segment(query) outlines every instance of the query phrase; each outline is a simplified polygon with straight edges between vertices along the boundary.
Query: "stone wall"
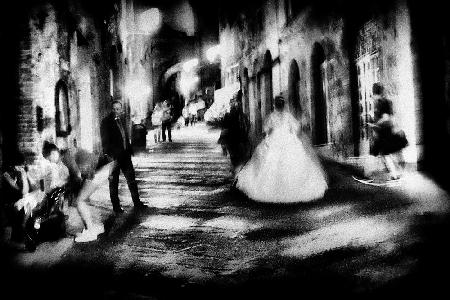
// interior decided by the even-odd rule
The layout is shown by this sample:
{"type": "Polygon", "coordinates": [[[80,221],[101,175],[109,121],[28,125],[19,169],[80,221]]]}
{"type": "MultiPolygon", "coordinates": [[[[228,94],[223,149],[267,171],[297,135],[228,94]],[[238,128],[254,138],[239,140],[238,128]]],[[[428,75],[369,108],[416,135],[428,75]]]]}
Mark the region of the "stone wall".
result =
{"type": "Polygon", "coordinates": [[[19,82],[19,99],[17,123],[18,130],[17,141],[19,151],[27,154],[34,161],[41,156],[42,145],[44,141],[52,141],[61,146],[67,145],[71,147],[80,146],[89,150],[97,152],[101,151],[100,132],[100,121],[107,113],[110,106],[110,54],[108,50],[110,40],[106,34],[105,24],[100,20],[96,20],[95,16],[86,11],[77,2],[69,1],[64,5],[52,4],[44,1],[29,8],[29,14],[24,18],[26,22],[24,34],[20,36],[20,61],[18,66],[19,82]],[[56,120],[56,99],[57,85],[67,86],[68,106],[68,131],[58,134],[56,120]]]}
{"type": "Polygon", "coordinates": [[[356,66],[358,35],[367,23],[375,23],[379,38],[379,72],[377,80],[386,85],[387,95],[392,98],[399,125],[404,129],[412,146],[406,151],[409,160],[416,161],[418,156],[416,144],[420,144],[421,112],[415,84],[413,59],[415,55],[411,47],[411,29],[409,23],[409,12],[405,1],[400,0],[392,3],[380,5],[374,2],[367,5],[359,4],[362,9],[351,10],[351,5],[330,1],[311,2],[296,13],[287,14],[284,4],[289,1],[262,1],[261,5],[239,14],[232,15],[225,11],[220,19],[220,43],[222,47],[222,82],[227,84],[228,72],[232,66],[239,64],[241,79],[245,70],[249,70],[249,112],[252,125],[252,136],[256,143],[261,121],[266,116],[264,98],[263,84],[258,83],[259,74],[265,73],[267,52],[271,57],[272,96],[281,93],[288,99],[293,98],[289,94],[290,69],[293,64],[299,67],[299,94],[296,98],[300,108],[295,114],[301,121],[303,129],[315,143],[321,115],[316,112],[317,91],[314,87],[313,73],[316,67],[313,62],[314,49],[320,48],[324,57],[319,71],[325,79],[326,119],[327,126],[325,143],[320,146],[326,153],[337,158],[346,158],[359,153],[359,133],[361,125],[358,119],[358,80],[356,66]]]}

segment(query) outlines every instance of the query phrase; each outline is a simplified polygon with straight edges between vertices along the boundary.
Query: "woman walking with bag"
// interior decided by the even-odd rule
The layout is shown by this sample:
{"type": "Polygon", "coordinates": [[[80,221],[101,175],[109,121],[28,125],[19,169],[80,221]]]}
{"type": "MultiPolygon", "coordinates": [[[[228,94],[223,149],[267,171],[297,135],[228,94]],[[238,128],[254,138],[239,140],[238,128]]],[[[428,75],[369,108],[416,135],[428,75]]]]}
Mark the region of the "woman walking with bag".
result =
{"type": "Polygon", "coordinates": [[[374,123],[368,123],[374,130],[375,135],[373,145],[370,153],[376,156],[381,155],[384,163],[389,173],[391,181],[401,178],[393,158],[393,155],[397,156],[398,163],[403,169],[404,165],[404,160],[402,151],[408,144],[405,134],[402,130],[398,129],[393,118],[393,112],[392,101],[384,97],[384,88],[380,83],[375,83],[372,87],[375,106],[374,123]]]}

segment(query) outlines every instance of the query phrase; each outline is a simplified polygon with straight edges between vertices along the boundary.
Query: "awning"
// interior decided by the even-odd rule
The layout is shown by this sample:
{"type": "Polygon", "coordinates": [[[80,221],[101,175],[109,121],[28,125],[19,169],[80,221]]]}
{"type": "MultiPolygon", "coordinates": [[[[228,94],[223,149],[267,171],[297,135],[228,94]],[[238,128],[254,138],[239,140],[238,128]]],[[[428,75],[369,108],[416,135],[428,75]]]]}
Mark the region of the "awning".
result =
{"type": "Polygon", "coordinates": [[[214,103],[218,103],[215,105],[222,105],[229,104],[230,100],[235,96],[240,89],[240,85],[238,81],[236,83],[229,85],[226,86],[220,89],[215,90],[214,95],[214,103]]]}

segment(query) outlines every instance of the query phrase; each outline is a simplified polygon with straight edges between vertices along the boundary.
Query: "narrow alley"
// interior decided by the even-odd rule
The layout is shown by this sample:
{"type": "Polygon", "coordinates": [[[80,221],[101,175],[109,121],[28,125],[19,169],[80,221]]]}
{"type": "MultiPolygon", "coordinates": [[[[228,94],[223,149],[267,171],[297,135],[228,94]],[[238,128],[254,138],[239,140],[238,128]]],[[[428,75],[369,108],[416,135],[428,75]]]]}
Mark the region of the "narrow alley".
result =
{"type": "Polygon", "coordinates": [[[277,299],[337,297],[375,298],[398,295],[400,300],[414,294],[432,299],[440,293],[449,294],[450,166],[450,24],[445,3],[408,0],[213,0],[17,0],[4,3],[5,17],[0,19],[1,58],[0,166],[0,299],[277,299]]]}
{"type": "MultiPolygon", "coordinates": [[[[324,198],[314,203],[291,205],[265,205],[252,202],[230,188],[232,182],[228,158],[224,157],[217,142],[219,131],[200,123],[195,126],[173,131],[174,142],[150,145],[149,150],[134,157],[140,193],[147,209],[141,212],[133,212],[131,199],[125,182],[121,180],[120,187],[123,206],[127,212],[114,218],[106,184],[92,196],[90,203],[97,219],[104,222],[106,231],[97,241],[84,244],[74,244],[72,235],[57,241],[43,242],[34,253],[10,253],[12,271],[8,276],[10,281],[19,280],[29,282],[31,289],[24,290],[24,294],[56,296],[63,292],[64,298],[98,296],[116,299],[167,299],[182,296],[209,299],[214,291],[214,298],[243,297],[244,291],[255,297],[284,296],[296,291],[318,295],[382,295],[394,292],[409,293],[427,291],[431,288],[439,289],[445,277],[438,278],[438,273],[423,274],[423,272],[446,267],[446,260],[438,260],[446,252],[444,241],[434,239],[444,233],[442,226],[449,216],[448,195],[425,176],[416,172],[408,173],[399,185],[386,187],[368,186],[355,181],[347,169],[334,163],[325,163],[331,186],[324,198]],[[418,279],[421,285],[414,286],[418,279]]],[[[75,210],[69,210],[69,233],[79,231],[82,226],[75,210]]]]}

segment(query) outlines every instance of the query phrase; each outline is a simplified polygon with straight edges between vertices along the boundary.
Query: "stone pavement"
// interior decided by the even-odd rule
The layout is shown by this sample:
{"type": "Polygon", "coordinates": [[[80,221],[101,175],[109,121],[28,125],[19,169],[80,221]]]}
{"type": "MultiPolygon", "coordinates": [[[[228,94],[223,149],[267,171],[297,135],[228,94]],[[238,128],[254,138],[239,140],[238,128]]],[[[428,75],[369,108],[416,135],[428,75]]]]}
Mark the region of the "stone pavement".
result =
{"type": "MultiPolygon", "coordinates": [[[[398,292],[403,294],[423,292],[427,294],[444,288],[444,277],[436,272],[448,266],[446,245],[449,205],[449,196],[429,178],[417,172],[410,172],[398,183],[382,187],[364,185],[353,180],[349,169],[329,161],[324,163],[329,176],[330,187],[324,198],[314,203],[290,205],[268,205],[254,203],[235,191],[230,190],[231,178],[229,159],[223,156],[217,141],[219,132],[202,124],[173,131],[173,143],[150,144],[148,151],[134,157],[141,197],[148,209],[142,212],[133,212],[131,198],[123,178],[120,184],[121,197],[126,213],[120,216],[113,216],[106,183],[91,198],[91,206],[98,221],[104,223],[106,231],[96,242],[75,245],[71,236],[60,240],[41,244],[34,253],[9,253],[12,281],[16,278],[36,282],[57,282],[62,291],[71,290],[64,296],[124,299],[212,298],[244,298],[244,291],[256,298],[269,298],[284,299],[290,293],[322,295],[384,295],[398,292]]],[[[75,209],[69,208],[68,232],[73,235],[82,228],[75,209]]]]}

